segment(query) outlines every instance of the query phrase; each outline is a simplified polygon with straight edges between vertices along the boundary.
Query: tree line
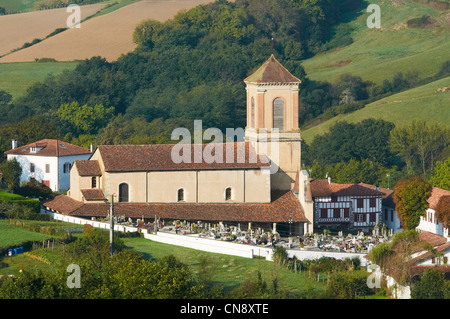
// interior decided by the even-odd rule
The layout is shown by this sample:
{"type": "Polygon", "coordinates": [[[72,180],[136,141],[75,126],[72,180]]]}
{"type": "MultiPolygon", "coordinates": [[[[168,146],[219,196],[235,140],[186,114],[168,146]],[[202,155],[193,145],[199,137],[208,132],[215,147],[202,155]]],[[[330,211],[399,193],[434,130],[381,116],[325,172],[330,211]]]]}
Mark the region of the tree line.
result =
{"type": "Polygon", "coordinates": [[[309,145],[303,142],[302,162],[312,178],[324,178],[328,175],[334,182],[343,183],[350,183],[363,182],[380,186],[392,188],[398,180],[419,176],[432,182],[434,186],[450,190],[448,164],[450,160],[450,129],[445,126],[441,126],[417,120],[407,125],[396,127],[393,123],[378,119],[366,119],[358,123],[337,122],[327,133],[316,137],[309,145]]]}
{"type": "MultiPolygon", "coordinates": [[[[221,0],[177,14],[173,19],[166,22],[147,21],[140,24],[134,34],[134,40],[138,45],[137,49],[114,62],[107,62],[104,58],[96,57],[80,62],[75,69],[47,79],[30,87],[25,95],[14,100],[8,92],[0,91],[1,135],[3,142],[15,134],[21,145],[42,136],[44,130],[48,136],[56,136],[69,142],[105,140],[100,136],[108,123],[115,127],[125,125],[120,116],[128,120],[143,118],[149,125],[156,120],[171,124],[175,121],[180,127],[201,117],[205,126],[223,129],[230,127],[244,127],[246,115],[244,79],[265,61],[272,52],[270,39],[274,38],[273,53],[296,76],[306,80],[306,75],[300,60],[317,54],[335,35],[335,31],[343,14],[357,11],[363,0],[347,0],[336,3],[331,1],[267,0],[238,0],[233,3],[221,0]],[[92,130],[83,125],[80,118],[74,119],[72,114],[81,112],[86,116],[93,109],[103,107],[106,112],[113,108],[114,116],[104,115],[105,121],[95,122],[92,130]],[[41,121],[41,128],[31,135],[23,124],[26,118],[32,128],[41,121]]],[[[319,108],[320,101],[313,108],[319,108]]],[[[303,114],[300,119],[309,117],[303,114]]]]}

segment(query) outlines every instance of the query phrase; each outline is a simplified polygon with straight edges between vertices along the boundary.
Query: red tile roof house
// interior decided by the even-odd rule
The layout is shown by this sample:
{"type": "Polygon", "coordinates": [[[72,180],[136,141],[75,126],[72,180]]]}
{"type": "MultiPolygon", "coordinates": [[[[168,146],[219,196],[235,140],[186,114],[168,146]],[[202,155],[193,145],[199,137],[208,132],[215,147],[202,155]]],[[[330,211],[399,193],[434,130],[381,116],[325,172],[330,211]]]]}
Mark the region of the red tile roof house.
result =
{"type": "Polygon", "coordinates": [[[392,230],[393,234],[399,232],[403,230],[400,219],[398,218],[397,213],[395,209],[395,204],[393,200],[393,195],[394,191],[393,190],[381,187],[376,188],[376,186],[363,183],[358,183],[361,185],[372,189],[376,189],[382,193],[382,209],[381,220],[384,225],[386,225],[387,229],[392,230]]]}
{"type": "Polygon", "coordinates": [[[440,201],[450,204],[450,191],[434,187],[433,186],[431,194],[428,200],[429,207],[426,211],[425,216],[420,217],[420,222],[417,228],[420,231],[424,231],[429,232],[443,237],[450,242],[449,229],[448,225],[445,225],[436,218],[436,209],[440,201]]]}
{"type": "Polygon", "coordinates": [[[12,140],[12,149],[5,152],[8,161],[14,158],[21,164],[22,172],[20,182],[26,182],[33,178],[49,187],[54,191],[58,192],[67,190],[70,186],[70,168],[75,160],[87,160],[91,155],[91,150],[65,142],[52,139],[44,139],[33,143],[18,147],[17,141],[12,140]]]}
{"type": "Polygon", "coordinates": [[[314,180],[309,178],[308,173],[304,170],[298,173],[298,181],[294,189],[298,195],[300,201],[305,209],[307,217],[313,215],[314,228],[333,228],[364,231],[369,232],[373,227],[381,222],[382,202],[383,193],[371,185],[352,183],[345,184],[333,183],[330,178],[314,180]]]}

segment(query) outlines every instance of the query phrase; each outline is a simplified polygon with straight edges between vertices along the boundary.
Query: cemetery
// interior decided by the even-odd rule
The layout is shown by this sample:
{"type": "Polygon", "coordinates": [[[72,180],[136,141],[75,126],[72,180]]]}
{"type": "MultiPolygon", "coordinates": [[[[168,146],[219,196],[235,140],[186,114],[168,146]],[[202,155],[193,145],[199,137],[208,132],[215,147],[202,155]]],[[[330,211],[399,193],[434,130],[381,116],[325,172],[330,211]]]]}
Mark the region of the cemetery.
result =
{"type": "Polygon", "coordinates": [[[163,221],[157,221],[157,223],[145,224],[138,221],[138,225],[141,223],[141,228],[146,229],[150,233],[164,233],[189,236],[241,244],[253,245],[254,246],[272,248],[277,245],[281,245],[290,250],[320,251],[325,252],[357,253],[366,254],[376,245],[383,242],[389,241],[393,234],[392,231],[384,227],[375,226],[370,234],[366,234],[362,232],[358,232],[354,234],[349,233],[345,235],[343,231],[332,233],[327,229],[323,230],[323,233],[313,233],[302,236],[282,237],[275,229],[270,231],[265,230],[259,227],[255,228],[250,224],[239,224],[231,226],[222,223],[192,222],[176,220],[166,223],[163,221]]]}

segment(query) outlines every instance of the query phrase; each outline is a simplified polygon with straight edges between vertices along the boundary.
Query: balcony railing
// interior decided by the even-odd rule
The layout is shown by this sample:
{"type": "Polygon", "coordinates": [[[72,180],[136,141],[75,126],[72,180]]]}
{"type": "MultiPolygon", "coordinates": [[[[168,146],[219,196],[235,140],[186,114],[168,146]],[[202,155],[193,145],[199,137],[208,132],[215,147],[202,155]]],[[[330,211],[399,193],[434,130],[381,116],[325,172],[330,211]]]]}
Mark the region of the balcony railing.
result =
{"type": "Polygon", "coordinates": [[[320,223],[346,223],[350,222],[350,218],[346,217],[348,218],[319,218],[318,221],[320,223]]]}

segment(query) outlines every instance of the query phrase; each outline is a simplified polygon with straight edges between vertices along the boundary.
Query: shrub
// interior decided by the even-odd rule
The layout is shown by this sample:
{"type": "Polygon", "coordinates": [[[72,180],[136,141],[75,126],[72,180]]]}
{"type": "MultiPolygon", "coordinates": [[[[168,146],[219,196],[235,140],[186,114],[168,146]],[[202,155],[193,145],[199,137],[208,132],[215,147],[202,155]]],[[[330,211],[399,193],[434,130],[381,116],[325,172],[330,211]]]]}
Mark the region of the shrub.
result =
{"type": "Polygon", "coordinates": [[[273,250],[273,260],[275,264],[281,265],[285,265],[288,260],[288,256],[286,248],[285,248],[282,246],[275,246],[273,250]]]}
{"type": "Polygon", "coordinates": [[[336,272],[330,275],[328,279],[326,287],[326,291],[331,297],[339,299],[353,299],[359,296],[367,295],[370,291],[367,285],[367,274],[363,271],[348,271],[346,272],[336,272]]]}
{"type": "Polygon", "coordinates": [[[414,18],[407,21],[407,26],[410,28],[424,28],[432,24],[433,22],[433,20],[429,17],[431,16],[423,15],[422,17],[418,18],[414,18]]]}

